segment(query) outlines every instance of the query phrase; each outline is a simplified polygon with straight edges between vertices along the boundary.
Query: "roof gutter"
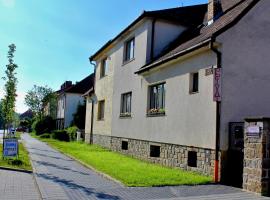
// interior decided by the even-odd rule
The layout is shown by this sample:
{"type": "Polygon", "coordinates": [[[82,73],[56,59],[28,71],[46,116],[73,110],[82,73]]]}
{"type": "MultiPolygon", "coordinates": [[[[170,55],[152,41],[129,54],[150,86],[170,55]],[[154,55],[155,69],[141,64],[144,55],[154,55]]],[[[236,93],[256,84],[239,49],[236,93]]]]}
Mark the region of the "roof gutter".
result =
{"type": "Polygon", "coordinates": [[[161,65],[172,60],[176,59],[180,56],[182,56],[189,53],[202,47],[206,46],[210,43],[212,39],[210,38],[207,39],[191,47],[186,49],[171,56],[165,59],[163,59],[157,62],[150,64],[144,68],[142,68],[134,73],[137,74],[141,74],[147,71],[149,71],[153,68],[159,65],[161,65]]]}

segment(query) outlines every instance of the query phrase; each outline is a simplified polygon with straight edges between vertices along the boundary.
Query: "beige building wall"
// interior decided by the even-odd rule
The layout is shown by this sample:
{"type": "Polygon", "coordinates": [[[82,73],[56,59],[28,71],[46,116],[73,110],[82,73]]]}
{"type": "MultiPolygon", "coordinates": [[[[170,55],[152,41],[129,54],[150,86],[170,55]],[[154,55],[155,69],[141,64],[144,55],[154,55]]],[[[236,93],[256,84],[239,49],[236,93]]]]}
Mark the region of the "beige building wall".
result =
{"type": "MultiPolygon", "coordinates": [[[[108,52],[104,54],[96,63],[95,88],[95,94],[94,101],[95,99],[94,112],[94,119],[93,134],[102,135],[111,135],[112,107],[113,84],[113,78],[115,58],[114,54],[111,52],[114,52],[114,49],[112,49],[108,52]],[[101,64],[102,60],[107,57],[108,59],[108,72],[106,76],[101,78],[100,77],[101,64]],[[98,116],[98,102],[104,100],[105,102],[104,119],[99,121],[98,116]]],[[[89,109],[86,110],[89,112],[89,109]]]]}
{"type": "MultiPolygon", "coordinates": [[[[132,91],[132,117],[124,119],[119,117],[120,105],[120,96],[114,98],[119,100],[114,102],[113,125],[113,136],[160,142],[214,149],[215,148],[216,104],[213,100],[213,75],[205,76],[205,70],[215,65],[216,59],[215,55],[209,50],[199,53],[190,57],[186,57],[167,64],[167,65],[160,69],[142,76],[137,75],[137,81],[132,82],[133,86],[128,89],[132,91]],[[166,90],[165,105],[166,115],[158,117],[147,117],[148,100],[148,90],[149,86],[161,82],[166,82],[165,88],[166,90]],[[190,73],[199,71],[199,93],[193,94],[189,94],[190,73]]],[[[130,84],[128,77],[122,76],[121,82],[126,84],[115,84],[115,94],[121,93],[118,90],[130,84]]]]}
{"type": "Polygon", "coordinates": [[[85,126],[85,140],[88,144],[90,141],[90,136],[91,128],[91,124],[92,108],[92,102],[91,97],[88,96],[84,99],[86,99],[86,111],[85,126]]]}

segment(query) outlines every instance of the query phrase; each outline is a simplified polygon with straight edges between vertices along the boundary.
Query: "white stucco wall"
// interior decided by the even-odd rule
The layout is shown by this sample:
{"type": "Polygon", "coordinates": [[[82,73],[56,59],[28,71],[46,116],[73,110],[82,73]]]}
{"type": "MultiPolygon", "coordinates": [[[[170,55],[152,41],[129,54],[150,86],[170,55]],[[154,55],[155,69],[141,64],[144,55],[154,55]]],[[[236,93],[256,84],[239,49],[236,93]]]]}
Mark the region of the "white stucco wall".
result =
{"type": "Polygon", "coordinates": [[[65,102],[65,95],[63,94],[59,96],[58,95],[57,106],[57,119],[64,119],[65,102]]]}
{"type": "Polygon", "coordinates": [[[233,27],[217,38],[217,41],[222,43],[222,56],[223,78],[222,84],[221,123],[221,149],[228,149],[228,123],[242,121],[247,117],[254,116],[261,116],[270,117],[270,108],[268,105],[270,101],[270,63],[270,58],[269,54],[270,46],[270,38],[269,34],[270,30],[270,0],[262,0],[233,27]]]}
{"type": "Polygon", "coordinates": [[[85,126],[85,132],[86,134],[90,134],[91,126],[91,122],[92,106],[92,102],[91,98],[87,96],[86,101],[86,111],[85,126]]]}
{"type": "Polygon", "coordinates": [[[78,104],[80,103],[82,104],[84,99],[81,95],[81,94],[70,93],[66,93],[66,100],[65,113],[65,117],[64,126],[65,128],[69,126],[70,126],[71,123],[73,119],[73,114],[75,114],[76,113],[78,104]]]}
{"type": "Polygon", "coordinates": [[[154,45],[154,57],[160,54],[160,53],[168,44],[179,36],[186,28],[178,24],[176,24],[166,21],[161,20],[157,20],[155,23],[154,45]]]}

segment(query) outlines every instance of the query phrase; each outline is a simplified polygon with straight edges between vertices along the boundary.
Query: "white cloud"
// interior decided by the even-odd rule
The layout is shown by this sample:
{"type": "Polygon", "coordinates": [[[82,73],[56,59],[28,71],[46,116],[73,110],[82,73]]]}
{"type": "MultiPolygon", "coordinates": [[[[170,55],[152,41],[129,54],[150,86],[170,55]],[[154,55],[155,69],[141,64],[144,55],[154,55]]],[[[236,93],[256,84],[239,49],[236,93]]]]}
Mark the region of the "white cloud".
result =
{"type": "Polygon", "coordinates": [[[13,8],[15,5],[15,0],[0,0],[1,4],[5,7],[9,8],[13,8]]]}
{"type": "Polygon", "coordinates": [[[27,107],[25,104],[24,100],[26,93],[22,92],[17,92],[16,105],[16,112],[21,113],[25,112],[28,108],[27,107]]]}

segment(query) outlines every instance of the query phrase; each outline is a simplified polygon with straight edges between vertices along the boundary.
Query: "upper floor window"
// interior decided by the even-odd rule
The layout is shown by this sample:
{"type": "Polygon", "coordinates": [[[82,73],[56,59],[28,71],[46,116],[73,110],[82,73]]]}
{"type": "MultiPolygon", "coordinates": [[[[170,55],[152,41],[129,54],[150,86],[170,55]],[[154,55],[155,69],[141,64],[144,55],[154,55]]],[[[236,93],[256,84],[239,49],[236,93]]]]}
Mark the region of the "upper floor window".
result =
{"type": "Polygon", "coordinates": [[[101,63],[100,74],[100,78],[101,78],[107,75],[108,71],[108,58],[104,58],[106,59],[103,59],[101,63]]]}
{"type": "Polygon", "coordinates": [[[134,57],[135,40],[135,39],[136,38],[133,38],[131,39],[126,42],[125,41],[124,50],[124,60],[122,61],[127,62],[133,59],[134,57]]]}
{"type": "Polygon", "coordinates": [[[165,114],[165,83],[161,83],[156,85],[150,86],[149,97],[150,102],[149,103],[149,107],[148,114],[152,115],[153,114],[165,114]]]}
{"type": "Polygon", "coordinates": [[[121,95],[121,111],[120,116],[125,117],[132,115],[131,114],[131,105],[132,93],[130,92],[126,93],[121,95]]]}
{"type": "Polygon", "coordinates": [[[98,102],[98,120],[104,120],[105,106],[105,100],[102,100],[98,102]]]}
{"type": "Polygon", "coordinates": [[[197,72],[193,73],[191,73],[190,76],[190,93],[195,93],[199,92],[199,73],[197,72]]]}

